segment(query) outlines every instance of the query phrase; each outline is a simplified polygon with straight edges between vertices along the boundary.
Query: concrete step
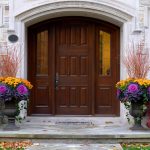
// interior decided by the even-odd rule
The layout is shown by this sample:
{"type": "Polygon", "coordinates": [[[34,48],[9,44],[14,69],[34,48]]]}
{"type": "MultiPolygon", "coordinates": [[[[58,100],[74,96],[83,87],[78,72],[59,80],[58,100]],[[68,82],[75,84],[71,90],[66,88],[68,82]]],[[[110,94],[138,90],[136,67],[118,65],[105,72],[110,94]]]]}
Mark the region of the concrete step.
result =
{"type": "Polygon", "coordinates": [[[77,144],[88,143],[93,144],[108,143],[133,142],[149,142],[150,140],[150,130],[138,131],[133,131],[129,129],[129,126],[118,121],[107,120],[100,122],[99,120],[102,118],[95,118],[89,117],[91,118],[81,117],[76,118],[70,117],[71,118],[63,117],[51,117],[53,118],[49,117],[48,118],[44,117],[40,119],[38,118],[34,118],[30,117],[32,118],[27,118],[27,120],[22,124],[20,124],[20,130],[18,131],[3,131],[2,127],[1,126],[0,133],[0,141],[7,140],[20,140],[20,139],[24,140],[28,139],[34,142],[38,142],[57,143],[69,143],[77,144]]]}
{"type": "Polygon", "coordinates": [[[87,143],[83,144],[65,144],[59,143],[55,144],[43,143],[38,144],[37,142],[37,144],[35,143],[34,145],[26,149],[29,150],[122,150],[122,148],[120,144],[85,144],[87,143]]]}

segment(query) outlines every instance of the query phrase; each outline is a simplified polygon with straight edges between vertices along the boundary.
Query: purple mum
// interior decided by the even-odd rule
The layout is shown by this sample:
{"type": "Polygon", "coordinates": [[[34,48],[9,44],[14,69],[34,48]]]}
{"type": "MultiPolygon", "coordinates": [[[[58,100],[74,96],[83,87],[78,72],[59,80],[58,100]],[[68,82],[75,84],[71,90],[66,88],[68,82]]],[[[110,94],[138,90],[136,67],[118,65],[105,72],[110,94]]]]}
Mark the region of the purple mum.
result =
{"type": "Polygon", "coordinates": [[[121,90],[119,89],[117,89],[117,98],[119,98],[121,93],[121,90]]]}
{"type": "Polygon", "coordinates": [[[4,85],[0,85],[0,94],[3,94],[7,91],[7,87],[4,85]]]}
{"type": "Polygon", "coordinates": [[[123,91],[122,91],[119,89],[117,89],[117,98],[121,101],[125,101],[126,99],[124,95],[123,91]]]}
{"type": "Polygon", "coordinates": [[[128,92],[130,93],[134,93],[139,91],[139,86],[137,84],[133,83],[131,83],[128,87],[128,92]]]}
{"type": "Polygon", "coordinates": [[[147,91],[150,96],[150,87],[148,87],[147,91]]]}
{"type": "Polygon", "coordinates": [[[142,98],[144,90],[140,89],[139,85],[136,83],[130,83],[127,88],[124,92],[125,97],[130,101],[135,101],[135,102],[142,99],[143,97],[142,98]]]}
{"type": "Polygon", "coordinates": [[[12,91],[11,91],[10,87],[9,87],[4,84],[0,84],[0,99],[3,100],[8,101],[6,100],[11,100],[12,95],[12,91]]]}
{"type": "Polygon", "coordinates": [[[19,86],[18,85],[14,91],[15,97],[15,98],[19,100],[27,100],[29,95],[29,91],[25,85],[21,84],[19,86]]]}
{"type": "Polygon", "coordinates": [[[27,86],[25,86],[21,84],[21,85],[18,86],[17,89],[16,89],[19,94],[23,95],[28,93],[28,89],[25,87],[27,86]]]}
{"type": "Polygon", "coordinates": [[[150,85],[147,89],[148,100],[149,99],[150,101],[150,85]]]}

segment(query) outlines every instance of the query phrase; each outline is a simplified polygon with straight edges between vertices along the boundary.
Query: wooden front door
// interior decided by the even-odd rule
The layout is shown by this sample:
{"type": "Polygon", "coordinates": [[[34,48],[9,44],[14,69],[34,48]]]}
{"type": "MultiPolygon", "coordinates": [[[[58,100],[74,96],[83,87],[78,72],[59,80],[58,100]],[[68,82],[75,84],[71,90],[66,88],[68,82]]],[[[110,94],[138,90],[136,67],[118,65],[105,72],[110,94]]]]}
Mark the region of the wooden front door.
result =
{"type": "Polygon", "coordinates": [[[119,28],[111,24],[100,21],[79,17],[65,17],[37,24],[28,28],[28,79],[35,85],[31,95],[30,111],[29,112],[30,115],[37,115],[41,114],[48,115],[104,115],[110,116],[115,115],[119,115],[119,103],[116,99],[116,95],[115,84],[119,78],[119,28]]]}
{"type": "Polygon", "coordinates": [[[56,88],[56,114],[60,114],[85,115],[91,114],[91,107],[90,109],[91,103],[90,104],[91,98],[91,92],[92,88],[91,84],[92,66],[92,60],[88,59],[90,58],[91,44],[93,39],[90,38],[91,33],[90,29],[91,27],[88,23],[84,22],[84,23],[80,21],[68,20],[64,21],[59,22],[59,24],[56,24],[56,71],[55,71],[57,83],[56,88]]]}

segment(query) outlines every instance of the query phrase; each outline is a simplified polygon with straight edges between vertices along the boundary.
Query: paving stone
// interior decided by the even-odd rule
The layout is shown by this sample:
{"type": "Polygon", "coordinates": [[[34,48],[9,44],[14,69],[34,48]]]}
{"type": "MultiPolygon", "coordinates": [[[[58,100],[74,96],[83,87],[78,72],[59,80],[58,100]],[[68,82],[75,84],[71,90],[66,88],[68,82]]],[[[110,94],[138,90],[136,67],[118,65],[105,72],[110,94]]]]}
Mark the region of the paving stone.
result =
{"type": "Polygon", "coordinates": [[[32,147],[27,148],[27,150],[122,150],[122,146],[121,148],[120,144],[63,144],[59,143],[57,144],[53,144],[41,143],[43,144],[36,145],[30,146],[32,147]]]}

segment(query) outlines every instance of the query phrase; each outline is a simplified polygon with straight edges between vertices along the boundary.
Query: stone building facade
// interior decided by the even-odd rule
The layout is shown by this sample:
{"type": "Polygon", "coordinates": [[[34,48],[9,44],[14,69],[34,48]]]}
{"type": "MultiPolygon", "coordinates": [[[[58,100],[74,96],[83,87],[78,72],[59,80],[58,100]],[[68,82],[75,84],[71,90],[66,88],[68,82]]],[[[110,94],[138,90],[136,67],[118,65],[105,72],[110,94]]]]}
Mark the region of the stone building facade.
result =
{"type": "Polygon", "coordinates": [[[3,48],[3,45],[5,45],[7,40],[7,33],[9,26],[9,5],[8,0],[2,0],[0,3],[0,48],[4,49],[3,48]]]}
{"type": "MultiPolygon", "coordinates": [[[[64,20],[68,17],[75,17],[84,18],[94,19],[97,21],[90,22],[95,24],[100,20],[107,24],[99,28],[105,28],[105,26],[110,25],[112,28],[117,27],[119,32],[119,59],[120,63],[119,70],[119,79],[123,79],[127,77],[126,71],[124,67],[121,62],[125,54],[125,49],[128,44],[133,40],[138,42],[144,37],[147,48],[150,48],[150,1],[148,0],[112,0],[58,0],[8,0],[2,0],[0,3],[0,44],[1,48],[5,41],[9,43],[6,37],[12,33],[18,35],[19,39],[19,43],[21,44],[21,49],[23,56],[22,66],[18,75],[24,78],[28,78],[29,67],[28,62],[30,57],[28,54],[30,39],[29,35],[32,36],[29,32],[35,25],[40,26],[39,22],[43,22],[47,20],[55,20],[55,18],[63,18],[60,22],[64,20]]],[[[119,106],[119,113],[116,114],[118,120],[125,117],[124,109],[122,105],[119,106]]],[[[46,91],[51,87],[45,90],[38,90],[34,93],[39,92],[44,93],[50,95],[50,93],[46,91]]],[[[38,89],[43,89],[48,87],[44,85],[38,89]]],[[[47,30],[43,33],[41,32],[41,36],[43,34],[47,35],[47,30]]],[[[36,114],[35,106],[31,112],[34,112],[36,114]]],[[[111,118],[114,114],[112,115],[105,115],[111,118]]],[[[73,112],[73,109],[68,108],[68,110],[73,112]]],[[[44,106],[42,106],[40,111],[43,113],[42,110],[44,106]]],[[[37,85],[36,80],[34,78],[35,85],[37,85]]],[[[43,78],[41,82],[45,82],[43,78]]],[[[90,108],[95,112],[94,108],[90,108]]],[[[46,29],[46,26],[51,24],[44,25],[46,29]]],[[[61,111],[58,107],[58,112],[61,111]]],[[[91,111],[90,115],[94,113],[91,111]]],[[[38,28],[34,30],[38,31],[38,28]]],[[[115,111],[115,108],[111,108],[115,111]]],[[[39,105],[41,104],[36,101],[39,105]]],[[[108,27],[106,30],[110,29],[108,27]]],[[[80,24],[84,24],[83,22],[80,24]]],[[[58,24],[59,22],[55,23],[58,24]]]]}

